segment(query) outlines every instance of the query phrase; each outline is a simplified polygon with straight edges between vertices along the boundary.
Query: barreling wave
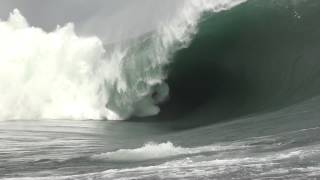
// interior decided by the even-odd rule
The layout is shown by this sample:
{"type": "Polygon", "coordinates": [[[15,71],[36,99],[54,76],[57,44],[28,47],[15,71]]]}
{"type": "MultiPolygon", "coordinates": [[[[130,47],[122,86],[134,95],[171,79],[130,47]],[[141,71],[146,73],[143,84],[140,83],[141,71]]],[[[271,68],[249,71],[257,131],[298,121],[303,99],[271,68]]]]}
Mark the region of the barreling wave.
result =
{"type": "Polygon", "coordinates": [[[161,119],[179,119],[184,121],[183,125],[191,127],[240,118],[244,116],[250,116],[257,117],[257,115],[282,109],[319,95],[320,89],[319,67],[320,29],[318,19],[319,15],[319,1],[313,0],[284,0],[274,1],[252,0],[230,10],[214,14],[210,13],[204,15],[198,26],[198,30],[189,46],[176,52],[170,67],[171,71],[167,81],[170,87],[170,100],[162,109],[161,119]]]}
{"type": "Polygon", "coordinates": [[[0,120],[17,119],[104,119],[117,120],[126,119],[132,116],[148,116],[158,114],[160,110],[158,104],[168,98],[169,88],[165,81],[167,74],[164,69],[173,53],[182,48],[187,47],[193,36],[197,31],[197,25],[202,13],[206,11],[217,12],[229,9],[246,1],[244,0],[222,0],[218,1],[202,0],[183,1],[183,4],[176,12],[175,18],[160,23],[156,30],[141,37],[116,43],[111,45],[106,45],[97,37],[81,37],[76,34],[74,25],[70,23],[62,27],[58,26],[54,32],[46,32],[40,28],[30,26],[27,21],[18,10],[14,10],[6,21],[0,21],[0,92],[2,96],[0,103],[0,120]]]}

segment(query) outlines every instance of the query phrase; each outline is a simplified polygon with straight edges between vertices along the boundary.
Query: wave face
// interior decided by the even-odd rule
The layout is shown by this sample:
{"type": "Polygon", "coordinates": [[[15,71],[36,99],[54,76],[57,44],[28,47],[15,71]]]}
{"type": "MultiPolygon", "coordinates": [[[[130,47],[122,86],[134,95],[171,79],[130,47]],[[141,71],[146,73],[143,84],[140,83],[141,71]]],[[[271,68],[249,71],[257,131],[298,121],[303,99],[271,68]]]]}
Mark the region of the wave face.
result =
{"type": "Polygon", "coordinates": [[[170,56],[177,50],[187,46],[196,30],[198,21],[203,11],[212,11],[216,12],[228,9],[245,1],[243,0],[228,0],[215,2],[202,0],[203,1],[184,1],[176,12],[175,18],[160,23],[155,30],[141,37],[106,45],[97,37],[81,37],[76,34],[74,24],[69,24],[63,27],[59,27],[54,31],[49,33],[39,28],[30,26],[27,21],[17,9],[13,11],[7,21],[0,21],[0,28],[1,47],[0,56],[0,75],[2,99],[0,103],[0,119],[99,119],[104,118],[112,120],[126,119],[132,116],[146,116],[158,114],[160,110],[157,104],[165,100],[169,93],[169,88],[164,81],[167,75],[163,67],[169,63],[170,56]]]}
{"type": "Polygon", "coordinates": [[[171,119],[181,119],[186,122],[209,123],[254,114],[270,112],[296,103],[318,95],[320,91],[319,67],[320,27],[317,18],[320,17],[319,10],[319,1],[264,1],[254,0],[243,4],[231,10],[215,14],[208,13],[203,15],[198,31],[189,47],[177,52],[174,57],[173,64],[169,67],[170,73],[168,80],[171,92],[171,100],[163,109],[164,117],[171,119]]]}

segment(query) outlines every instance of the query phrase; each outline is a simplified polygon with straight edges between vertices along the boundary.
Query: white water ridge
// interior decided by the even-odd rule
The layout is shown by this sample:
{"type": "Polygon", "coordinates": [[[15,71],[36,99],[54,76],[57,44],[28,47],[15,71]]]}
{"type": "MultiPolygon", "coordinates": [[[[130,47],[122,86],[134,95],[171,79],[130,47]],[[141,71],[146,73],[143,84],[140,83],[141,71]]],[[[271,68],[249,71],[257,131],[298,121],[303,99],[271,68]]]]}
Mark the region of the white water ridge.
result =
{"type": "Polygon", "coordinates": [[[76,34],[74,25],[70,23],[51,32],[46,32],[40,28],[30,26],[27,21],[18,10],[14,10],[6,21],[0,21],[0,91],[1,95],[0,108],[0,120],[23,119],[98,119],[121,120],[134,116],[147,116],[159,114],[160,108],[156,105],[169,97],[169,87],[165,84],[166,74],[163,70],[164,65],[168,64],[171,55],[177,50],[187,46],[196,30],[197,23],[203,11],[219,11],[228,9],[245,1],[243,0],[222,0],[218,1],[202,0],[183,1],[182,6],[178,8],[173,19],[168,19],[159,23],[155,31],[136,39],[121,42],[111,45],[105,46],[103,41],[97,37],[83,37],[76,34]]]}
{"type": "Polygon", "coordinates": [[[187,148],[176,146],[171,142],[162,143],[158,144],[156,143],[150,142],[139,148],[133,149],[121,149],[113,152],[109,152],[95,155],[92,156],[92,159],[104,160],[109,161],[124,161],[122,162],[129,161],[143,161],[155,159],[159,159],[177,156],[182,155],[193,155],[202,153],[227,150],[236,149],[241,149],[247,147],[244,145],[230,146],[222,145],[218,145],[206,146],[194,148],[187,148]]]}

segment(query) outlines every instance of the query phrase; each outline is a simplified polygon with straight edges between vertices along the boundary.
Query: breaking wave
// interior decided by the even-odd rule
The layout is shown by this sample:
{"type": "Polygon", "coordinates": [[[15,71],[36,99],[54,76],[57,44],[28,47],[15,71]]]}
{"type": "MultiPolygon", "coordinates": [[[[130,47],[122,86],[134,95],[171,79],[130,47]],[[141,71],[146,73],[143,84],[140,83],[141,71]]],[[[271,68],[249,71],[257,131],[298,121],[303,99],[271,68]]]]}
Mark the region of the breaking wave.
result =
{"type": "Polygon", "coordinates": [[[160,109],[158,104],[167,99],[169,95],[169,86],[163,81],[168,77],[164,67],[168,64],[173,53],[182,48],[186,47],[197,30],[197,25],[202,13],[206,11],[217,12],[229,9],[245,1],[243,0],[225,0],[221,1],[194,0],[185,2],[176,12],[175,18],[160,22],[156,30],[140,37],[107,45],[97,37],[81,37],[76,34],[74,25],[70,23],[62,27],[58,26],[54,32],[46,32],[40,28],[31,26],[17,9],[12,12],[8,20],[0,21],[0,92],[2,96],[0,103],[0,120],[17,119],[100,119],[119,120],[126,119],[132,116],[147,116],[159,114],[160,109]]]}

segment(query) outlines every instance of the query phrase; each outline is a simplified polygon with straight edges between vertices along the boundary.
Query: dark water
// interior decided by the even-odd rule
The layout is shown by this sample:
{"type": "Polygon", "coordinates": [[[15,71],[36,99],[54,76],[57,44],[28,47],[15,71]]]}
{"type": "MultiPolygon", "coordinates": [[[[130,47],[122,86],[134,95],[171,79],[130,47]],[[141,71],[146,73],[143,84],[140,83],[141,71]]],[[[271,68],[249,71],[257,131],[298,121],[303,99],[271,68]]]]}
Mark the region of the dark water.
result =
{"type": "Polygon", "coordinates": [[[168,81],[171,92],[169,101],[162,105],[162,112],[158,117],[130,120],[125,122],[56,120],[40,121],[31,120],[25,121],[0,121],[0,177],[20,179],[71,179],[318,179],[320,175],[320,81],[320,2],[316,0],[296,1],[253,0],[227,11],[204,14],[199,26],[199,30],[189,47],[177,52],[173,58],[173,62],[168,68],[169,74],[168,81]]]}
{"type": "Polygon", "coordinates": [[[223,120],[253,113],[273,111],[319,94],[320,86],[319,76],[320,68],[319,53],[320,27],[318,21],[320,4],[315,1],[309,1],[295,5],[290,1],[259,1],[255,0],[223,13],[205,16],[199,26],[200,30],[190,47],[177,53],[172,65],[169,80],[171,91],[171,105],[181,110],[181,116],[188,116],[193,113],[198,115],[198,111],[204,114],[210,113],[209,123],[212,119],[223,120]]]}

